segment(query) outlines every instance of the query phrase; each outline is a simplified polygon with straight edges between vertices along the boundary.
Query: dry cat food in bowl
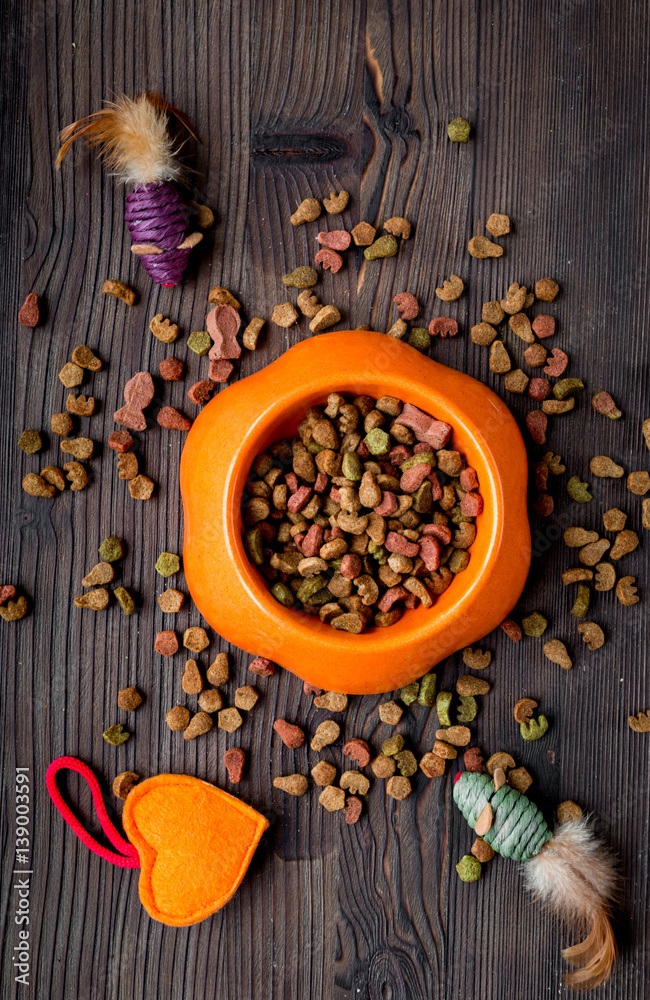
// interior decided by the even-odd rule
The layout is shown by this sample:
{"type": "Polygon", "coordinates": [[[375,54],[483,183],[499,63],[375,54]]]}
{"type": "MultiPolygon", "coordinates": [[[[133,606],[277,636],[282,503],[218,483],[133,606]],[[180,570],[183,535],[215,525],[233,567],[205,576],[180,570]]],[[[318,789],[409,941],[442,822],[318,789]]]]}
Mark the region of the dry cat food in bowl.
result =
{"type": "Polygon", "coordinates": [[[244,543],[250,559],[266,579],[271,593],[280,604],[320,618],[334,628],[357,634],[368,628],[393,626],[401,619],[404,609],[430,608],[451,584],[455,575],[467,569],[476,535],[475,518],[484,510],[475,471],[453,447],[452,426],[391,395],[347,397],[333,391],[323,406],[310,406],[298,426],[296,438],[275,442],[254,460],[243,497],[244,543]]]}
{"type": "MultiPolygon", "coordinates": [[[[521,434],[508,408],[490,389],[470,377],[432,361],[404,343],[373,332],[345,331],[321,335],[301,342],[263,370],[225,389],[205,406],[188,434],[181,462],[181,483],[185,520],[184,565],[189,590],[202,615],[228,642],[280,664],[320,688],[347,693],[383,692],[406,686],[453,652],[476,642],[508,616],[522,591],[530,563],[530,535],[526,511],[527,459],[521,434]],[[332,392],[344,398],[341,407],[362,396],[377,401],[388,396],[430,417],[452,427],[451,447],[432,447],[441,488],[454,491],[454,503],[446,512],[438,500],[425,515],[433,526],[436,511],[449,517],[452,536],[470,521],[455,525],[449,513],[459,504],[453,480],[461,476],[440,475],[439,451],[458,451],[466,468],[474,469],[484,509],[475,516],[476,535],[469,549],[440,550],[441,562],[472,557],[430,608],[410,607],[414,600],[402,596],[403,614],[388,628],[371,623],[357,634],[321,621],[319,607],[305,614],[277,600],[270,588],[283,579],[269,580],[258,567],[278,553],[269,538],[261,547],[262,564],[254,565],[246,534],[268,520],[272,525],[291,520],[281,512],[252,524],[243,522],[253,500],[269,500],[251,495],[251,470],[258,456],[267,455],[279,441],[300,439],[299,426],[312,406],[326,410],[332,392]]],[[[399,539],[427,524],[422,519],[417,527],[396,529],[399,539]]],[[[391,439],[396,425],[392,416],[383,413],[391,439]]],[[[403,472],[400,466],[399,489],[392,490],[399,505],[403,472]]],[[[264,483],[263,469],[264,459],[253,476],[264,483]]],[[[267,509],[258,504],[253,519],[267,509]]]]}

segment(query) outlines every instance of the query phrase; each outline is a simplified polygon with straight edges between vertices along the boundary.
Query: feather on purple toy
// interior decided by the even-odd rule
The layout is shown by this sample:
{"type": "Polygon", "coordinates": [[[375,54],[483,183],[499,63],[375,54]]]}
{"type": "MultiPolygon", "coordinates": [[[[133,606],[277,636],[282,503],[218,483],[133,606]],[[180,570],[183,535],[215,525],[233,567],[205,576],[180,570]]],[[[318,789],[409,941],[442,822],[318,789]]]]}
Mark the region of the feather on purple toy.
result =
{"type": "Polygon", "coordinates": [[[64,128],[60,134],[61,147],[56,160],[57,170],[74,140],[82,137],[101,147],[100,153],[119,181],[134,187],[127,195],[125,216],[133,243],[131,250],[141,258],[142,264],[154,283],[171,287],[181,282],[192,249],[202,238],[202,233],[194,232],[186,235],[188,224],[188,208],[176,186],[184,171],[178,158],[179,148],[168,132],[168,112],[173,113],[193,137],[197,137],[187,117],[157,94],[146,92],[132,99],[122,95],[101,110],[64,128]]]}

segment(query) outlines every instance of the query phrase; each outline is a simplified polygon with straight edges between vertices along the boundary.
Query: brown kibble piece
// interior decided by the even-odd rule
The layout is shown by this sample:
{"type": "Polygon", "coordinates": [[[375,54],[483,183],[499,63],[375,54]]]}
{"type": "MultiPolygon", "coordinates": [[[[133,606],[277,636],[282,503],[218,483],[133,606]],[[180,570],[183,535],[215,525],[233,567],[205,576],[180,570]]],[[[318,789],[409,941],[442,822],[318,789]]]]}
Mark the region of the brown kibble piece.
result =
{"type": "MultiPolygon", "coordinates": [[[[526,343],[544,351],[546,356],[546,350],[539,345],[534,345],[534,337],[529,318],[522,312],[518,312],[510,316],[508,325],[515,334],[526,343]]],[[[535,355],[541,352],[537,350],[533,352],[533,358],[535,361],[535,355]]],[[[508,300],[502,300],[502,307],[506,308],[504,304],[508,300]]],[[[545,356],[541,363],[545,362],[546,358],[545,356]]],[[[537,360],[539,364],[539,357],[537,360]]]]}
{"type": "Polygon", "coordinates": [[[239,711],[235,708],[227,708],[221,710],[218,714],[218,727],[228,732],[235,732],[242,724],[243,720],[239,711]]]}
{"type": "Polygon", "coordinates": [[[183,378],[184,368],[184,363],[179,359],[169,356],[159,363],[159,369],[161,377],[166,381],[178,381],[183,378]]]}
{"type": "Polygon", "coordinates": [[[499,751],[492,755],[488,760],[486,764],[488,772],[491,776],[494,776],[497,769],[500,768],[505,772],[515,767],[515,762],[511,755],[503,751],[499,751]]]}
{"type": "Polygon", "coordinates": [[[311,773],[313,780],[317,786],[322,787],[332,785],[336,777],[336,768],[331,764],[325,761],[321,760],[312,768],[311,773]]]}
{"type": "Polygon", "coordinates": [[[524,352],[524,357],[527,364],[531,367],[541,367],[546,363],[547,355],[547,351],[541,344],[533,343],[524,352]]]}
{"type": "Polygon", "coordinates": [[[641,711],[635,716],[629,716],[628,721],[629,727],[635,732],[650,732],[650,711],[645,712],[641,711]]]}
{"type": "Polygon", "coordinates": [[[441,740],[455,746],[466,746],[469,742],[471,738],[471,732],[467,726],[452,726],[447,728],[437,730],[435,735],[437,740],[441,740]]]}
{"type": "Polygon", "coordinates": [[[318,218],[321,212],[321,206],[319,201],[313,198],[309,198],[302,201],[298,208],[290,217],[292,225],[297,226],[309,221],[313,221],[318,218]]]}
{"type": "Polygon", "coordinates": [[[41,469],[40,475],[42,479],[49,484],[55,486],[59,491],[63,491],[65,489],[66,481],[62,470],[55,466],[50,465],[41,469]]]}
{"type": "Polygon", "coordinates": [[[316,314],[310,322],[309,327],[312,332],[319,332],[341,321],[341,315],[338,309],[332,305],[328,305],[322,307],[316,314]]]}
{"type": "Polygon", "coordinates": [[[491,235],[497,237],[509,234],[510,232],[510,219],[506,214],[492,213],[489,217],[486,223],[486,229],[491,235]]]}
{"type": "Polygon", "coordinates": [[[154,481],[144,475],[140,474],[129,482],[129,491],[132,498],[142,500],[146,500],[150,498],[155,487],[154,481]]]}
{"type": "Polygon", "coordinates": [[[409,778],[401,776],[393,776],[386,782],[386,794],[399,801],[404,799],[412,792],[412,787],[409,778]]]}
{"type": "Polygon", "coordinates": [[[639,538],[636,532],[629,529],[625,529],[617,533],[614,543],[608,555],[614,562],[638,548],[639,543],[639,538]]]}
{"type": "Polygon", "coordinates": [[[572,800],[565,800],[557,806],[556,811],[557,820],[559,824],[570,822],[574,822],[580,819],[583,815],[583,809],[572,800]]]}
{"type": "Polygon", "coordinates": [[[83,368],[96,372],[102,369],[102,362],[94,353],[91,349],[84,345],[81,345],[74,348],[71,356],[74,363],[83,368]]]}
{"type": "Polygon", "coordinates": [[[491,345],[489,362],[490,370],[497,374],[507,374],[511,369],[511,360],[504,343],[500,340],[496,340],[491,345]]]}
{"type": "Polygon", "coordinates": [[[66,437],[70,435],[74,428],[74,423],[70,415],[67,411],[62,413],[52,414],[50,424],[52,433],[53,433],[61,437],[66,437]]]}
{"type": "Polygon", "coordinates": [[[585,529],[581,527],[569,527],[564,531],[563,538],[565,545],[572,548],[584,546],[598,541],[599,537],[598,532],[585,529]]]}
{"type": "Polygon", "coordinates": [[[185,740],[191,740],[210,731],[213,726],[213,721],[211,716],[207,712],[200,711],[193,716],[189,724],[182,733],[185,740]]]}
{"type": "Polygon", "coordinates": [[[104,588],[98,588],[88,593],[74,599],[75,606],[81,608],[87,608],[96,611],[103,610],[108,606],[109,600],[109,592],[104,588]]]}
{"type": "Polygon", "coordinates": [[[193,695],[199,694],[203,688],[203,682],[198,665],[195,660],[187,660],[181,683],[182,687],[186,694],[193,695]]]}
{"type": "Polygon", "coordinates": [[[229,306],[237,311],[241,310],[241,304],[227,289],[220,286],[215,286],[210,289],[208,296],[208,302],[213,305],[224,305],[229,306]]]}
{"type": "Polygon", "coordinates": [[[308,782],[306,777],[297,773],[291,775],[276,777],[273,782],[274,787],[278,788],[288,794],[295,796],[302,796],[308,791],[308,782]]]}
{"type": "Polygon", "coordinates": [[[382,722],[393,726],[398,724],[402,717],[403,713],[403,709],[394,701],[390,701],[379,704],[379,715],[382,722]]]}
{"type": "Polygon", "coordinates": [[[194,652],[198,653],[206,649],[210,642],[206,632],[202,627],[192,627],[185,630],[183,637],[183,643],[184,647],[194,652]]]}
{"type": "Polygon", "coordinates": [[[60,445],[61,452],[73,455],[77,460],[82,461],[90,459],[94,453],[94,443],[91,439],[84,437],[73,439],[67,439],[61,440],[60,445]]]}
{"type": "Polygon", "coordinates": [[[115,573],[114,567],[109,562],[98,562],[82,580],[83,587],[89,587],[106,584],[114,579],[115,573]]]}
{"type": "Polygon", "coordinates": [[[552,662],[567,670],[572,667],[572,662],[565,645],[560,639],[551,639],[546,642],[543,647],[543,651],[546,657],[552,662]]]}
{"type": "Polygon", "coordinates": [[[321,310],[322,306],[317,297],[308,289],[306,289],[298,295],[297,304],[303,315],[312,318],[321,310]]]}
{"type": "Polygon", "coordinates": [[[258,340],[266,321],[259,317],[253,317],[243,332],[242,341],[245,348],[251,351],[257,349],[258,340]]]}
{"type": "Polygon", "coordinates": [[[505,316],[505,314],[500,304],[496,299],[489,302],[483,303],[481,317],[483,321],[494,326],[502,322],[505,316]]]}
{"type": "Polygon", "coordinates": [[[376,235],[376,228],[364,221],[360,221],[351,231],[352,237],[356,246],[370,246],[373,242],[376,235]]]}
{"type": "Polygon", "coordinates": [[[319,803],[327,810],[331,812],[344,809],[345,804],[345,791],[341,788],[331,785],[327,785],[319,795],[319,803]]]}
{"type": "Polygon", "coordinates": [[[604,526],[607,531],[617,532],[624,530],[627,519],[627,515],[618,508],[611,508],[603,514],[603,520],[604,526]]]}
{"type": "Polygon", "coordinates": [[[118,479],[126,481],[130,481],[136,478],[139,473],[137,456],[131,452],[119,454],[117,463],[118,469],[118,479]]]}
{"type": "Polygon", "coordinates": [[[411,223],[403,217],[396,216],[389,219],[383,224],[383,228],[394,237],[400,236],[404,240],[410,239],[411,231],[411,223]]]}
{"type": "Polygon", "coordinates": [[[347,206],[349,201],[349,193],[346,191],[335,192],[331,190],[329,198],[323,198],[323,205],[327,213],[334,215],[341,214],[347,206]]]}
{"type": "Polygon", "coordinates": [[[200,693],[198,700],[198,706],[202,711],[210,713],[217,713],[223,706],[223,697],[220,691],[215,688],[208,688],[200,693]]]}
{"type": "Polygon", "coordinates": [[[167,588],[157,599],[158,604],[163,613],[177,613],[183,607],[185,600],[183,593],[173,588],[167,588]]]}
{"type": "Polygon", "coordinates": [[[332,720],[328,720],[319,725],[311,741],[311,748],[316,751],[320,751],[324,747],[334,742],[340,735],[340,728],[338,724],[332,720]]]}
{"type": "Polygon", "coordinates": [[[526,794],[527,790],[533,784],[533,779],[525,767],[521,766],[510,771],[507,779],[509,785],[521,794],[526,794]]]}
{"type": "Polygon", "coordinates": [[[380,779],[386,779],[392,777],[396,769],[396,763],[393,757],[387,756],[383,754],[379,754],[371,763],[371,768],[376,777],[380,779]]]}
{"type": "Polygon", "coordinates": [[[606,539],[599,539],[598,541],[589,544],[581,549],[579,553],[579,561],[585,565],[591,567],[600,562],[605,553],[610,547],[610,542],[606,539]]]}
{"type": "Polygon", "coordinates": [[[592,474],[602,478],[621,478],[624,474],[624,469],[607,456],[599,455],[591,459],[590,464],[590,470],[592,474]]]}
{"type": "Polygon", "coordinates": [[[462,675],[457,680],[456,687],[456,691],[459,696],[466,696],[483,695],[487,694],[490,689],[490,685],[486,680],[470,675],[462,675]]]}
{"type": "Polygon", "coordinates": [[[204,405],[209,399],[214,387],[213,383],[209,380],[200,380],[191,386],[187,394],[190,401],[199,406],[204,405]]]}
{"type": "Polygon", "coordinates": [[[436,740],[431,752],[445,759],[457,759],[457,749],[453,746],[441,740],[436,740]]]}
{"type": "Polygon", "coordinates": [[[596,565],[595,589],[602,592],[611,590],[614,586],[616,582],[616,574],[613,566],[609,563],[603,562],[596,565]]]}
{"type": "Polygon", "coordinates": [[[442,776],[445,772],[446,763],[444,758],[439,754],[432,752],[427,752],[421,759],[419,765],[420,770],[429,778],[438,777],[442,776]]]}
{"type": "Polygon", "coordinates": [[[163,428],[173,430],[186,431],[190,429],[192,422],[175,408],[168,406],[160,408],[156,418],[159,425],[163,428]]]}
{"type": "Polygon", "coordinates": [[[298,318],[298,314],[294,306],[289,300],[283,303],[276,305],[273,311],[271,319],[276,324],[282,327],[288,328],[294,324],[298,318]]]}
{"type": "Polygon", "coordinates": [[[348,698],[345,694],[333,692],[327,692],[321,696],[314,699],[314,706],[318,708],[325,709],[331,712],[339,713],[346,710],[348,703],[348,698]]]}
{"type": "Polygon", "coordinates": [[[627,478],[627,487],[629,491],[639,496],[644,496],[650,489],[650,474],[646,471],[637,471],[629,474],[627,478]]]}
{"type": "Polygon", "coordinates": [[[181,731],[186,729],[189,724],[191,716],[190,710],[183,706],[177,705],[166,713],[165,719],[167,724],[172,731],[181,731]]]}
{"type": "Polygon", "coordinates": [[[73,388],[81,385],[84,379],[84,370],[78,365],[72,362],[67,362],[59,373],[58,377],[64,386],[68,388],[73,388]]]}
{"type": "Polygon", "coordinates": [[[521,698],[515,705],[513,711],[515,719],[519,724],[527,722],[532,716],[535,708],[538,707],[538,703],[534,700],[530,698],[521,698]]]}
{"type": "Polygon", "coordinates": [[[528,376],[520,369],[516,369],[507,373],[504,378],[504,386],[507,391],[517,394],[523,394],[526,390],[530,380],[528,376]]]}
{"type": "Polygon", "coordinates": [[[490,241],[487,237],[479,236],[475,236],[468,242],[468,251],[474,258],[483,259],[502,256],[504,251],[502,247],[490,241]]]}
{"type": "Polygon", "coordinates": [[[244,750],[240,748],[231,748],[224,754],[224,764],[228,773],[230,783],[237,784],[242,780],[246,759],[244,750]]]}
{"type": "Polygon", "coordinates": [[[438,298],[445,302],[457,300],[464,290],[464,281],[457,275],[451,275],[449,279],[444,279],[442,287],[435,288],[435,293],[438,298]]]}
{"type": "Polygon", "coordinates": [[[40,320],[40,312],[38,296],[34,293],[29,293],[18,314],[18,323],[26,328],[33,328],[37,326],[40,320]]]}
{"type": "Polygon", "coordinates": [[[82,394],[77,395],[70,393],[67,398],[66,403],[66,410],[71,413],[81,416],[90,416],[94,414],[95,410],[95,398],[91,396],[87,397],[82,394]]]}
{"type": "Polygon", "coordinates": [[[142,697],[136,686],[131,686],[119,691],[117,698],[118,707],[126,711],[131,712],[135,711],[142,703],[142,697]]]}
{"type": "Polygon", "coordinates": [[[602,629],[595,622],[584,622],[578,625],[578,631],[582,634],[583,640],[590,650],[595,650],[601,647],[605,641],[605,637],[602,629]]]}
{"type": "Polygon", "coordinates": [[[234,699],[235,707],[247,711],[251,711],[256,705],[260,695],[252,685],[246,685],[236,689],[234,699]]]}
{"type": "Polygon", "coordinates": [[[136,292],[131,288],[119,280],[115,280],[107,279],[102,286],[102,293],[107,294],[122,300],[129,306],[133,306],[136,300],[136,292]]]}
{"type": "Polygon", "coordinates": [[[347,770],[342,773],[340,781],[340,787],[354,794],[366,795],[370,786],[369,779],[359,771],[353,770],[347,770]]]}
{"type": "Polygon", "coordinates": [[[84,489],[88,482],[88,476],[83,466],[78,461],[71,461],[63,464],[63,470],[67,473],[66,478],[71,483],[70,490],[77,491],[84,489]]]}
{"type": "Polygon", "coordinates": [[[553,302],[559,291],[559,286],[556,281],[548,277],[537,280],[535,287],[535,295],[538,300],[545,302],[553,302]]]}
{"type": "Polygon", "coordinates": [[[359,767],[366,767],[370,761],[370,752],[368,744],[364,740],[357,738],[353,738],[346,743],[343,748],[343,752],[345,756],[349,756],[351,760],[354,760],[358,762],[359,767]]]}
{"type": "Polygon", "coordinates": [[[471,854],[477,858],[482,863],[486,863],[493,859],[496,853],[494,850],[482,837],[478,837],[474,842],[471,849],[471,854]]]}
{"type": "Polygon", "coordinates": [[[0,616],[6,621],[14,621],[22,619],[27,613],[28,609],[28,604],[25,597],[21,594],[16,601],[10,600],[6,596],[5,600],[9,600],[6,606],[0,606],[0,616]]]}
{"type": "Polygon", "coordinates": [[[563,584],[567,585],[578,582],[585,581],[589,581],[593,579],[593,572],[589,569],[580,567],[576,567],[563,572],[562,577],[563,584]]]}
{"type": "Polygon", "coordinates": [[[470,331],[471,341],[479,346],[490,346],[498,335],[496,329],[487,322],[482,322],[472,327],[470,331]]]}
{"type": "Polygon", "coordinates": [[[215,659],[208,669],[207,674],[207,678],[208,682],[216,686],[223,686],[229,679],[228,653],[221,652],[216,655],[215,659]]]}
{"type": "Polygon", "coordinates": [[[621,577],[616,585],[616,595],[620,603],[625,606],[630,606],[636,604],[640,599],[637,593],[637,588],[635,585],[635,578],[631,576],[621,577]]]}
{"type": "Polygon", "coordinates": [[[112,786],[113,794],[118,798],[125,800],[130,792],[139,780],[139,775],[132,771],[126,771],[117,775],[113,781],[112,786]]]}
{"type": "Polygon", "coordinates": [[[483,756],[481,750],[477,747],[471,747],[464,751],[463,757],[464,761],[465,769],[471,773],[484,773],[485,769],[483,761],[483,756]]]}
{"type": "Polygon", "coordinates": [[[475,670],[481,670],[486,668],[490,664],[492,656],[491,652],[487,650],[483,651],[478,648],[466,647],[463,651],[463,663],[469,668],[475,670]]]}
{"type": "Polygon", "coordinates": [[[301,728],[282,719],[278,719],[274,723],[273,727],[287,747],[294,749],[303,745],[305,741],[305,734],[301,728]]]}

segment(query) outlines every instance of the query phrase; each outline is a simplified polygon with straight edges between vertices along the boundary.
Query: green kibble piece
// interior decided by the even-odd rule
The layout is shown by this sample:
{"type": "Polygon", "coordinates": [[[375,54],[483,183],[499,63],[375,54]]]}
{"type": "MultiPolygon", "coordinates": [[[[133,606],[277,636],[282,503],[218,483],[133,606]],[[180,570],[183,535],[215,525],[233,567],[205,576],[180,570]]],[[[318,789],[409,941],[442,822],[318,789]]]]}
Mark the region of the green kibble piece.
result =
{"type": "Polygon", "coordinates": [[[360,481],[363,474],[363,467],[359,455],[353,451],[347,451],[343,454],[341,471],[344,477],[352,481],[360,481]]]}
{"type": "Polygon", "coordinates": [[[319,454],[325,448],[314,441],[310,441],[307,446],[308,452],[313,455],[319,454]]]}
{"type": "Polygon", "coordinates": [[[285,286],[303,289],[313,287],[318,282],[318,275],[315,269],[309,266],[301,266],[286,274],[282,277],[282,281],[285,286]]]}
{"type": "Polygon", "coordinates": [[[593,497],[589,492],[587,483],[580,480],[579,476],[572,476],[568,481],[566,485],[567,491],[573,500],[580,503],[585,503],[591,501],[593,497]]]}
{"type": "Polygon", "coordinates": [[[470,522],[474,519],[470,516],[463,514],[460,504],[456,504],[449,512],[449,516],[454,524],[458,525],[464,522],[470,522]]]}
{"type": "Polygon", "coordinates": [[[534,612],[522,620],[522,629],[525,635],[539,637],[543,634],[547,627],[548,623],[544,616],[538,612],[534,612]]]}
{"type": "Polygon", "coordinates": [[[263,538],[261,530],[256,526],[245,533],[244,538],[244,544],[248,555],[251,561],[255,565],[262,565],[264,561],[263,550],[263,538]]]}
{"type": "Polygon", "coordinates": [[[399,734],[395,734],[385,740],[382,744],[382,753],[386,756],[394,756],[402,750],[405,742],[404,737],[399,734]]]}
{"type": "Polygon", "coordinates": [[[124,728],[122,724],[115,724],[102,733],[103,739],[108,743],[114,746],[118,746],[126,742],[130,738],[130,733],[124,731],[124,728]]]}
{"type": "Polygon", "coordinates": [[[478,709],[476,698],[470,694],[466,696],[459,696],[459,706],[456,715],[458,723],[465,723],[473,721],[476,717],[478,709]]]}
{"type": "Polygon", "coordinates": [[[482,872],[482,866],[480,861],[472,855],[465,855],[456,866],[456,869],[460,879],[465,882],[473,882],[480,879],[482,872]]]}
{"type": "Polygon", "coordinates": [[[432,495],[432,483],[426,479],[416,491],[413,497],[413,504],[412,508],[416,513],[421,514],[427,513],[431,510],[433,502],[432,495]]]}
{"type": "Polygon", "coordinates": [[[387,234],[380,237],[371,245],[364,250],[364,257],[368,260],[391,257],[397,255],[398,245],[396,238],[392,235],[387,234]]]}
{"type": "Polygon", "coordinates": [[[415,327],[411,329],[408,339],[409,345],[420,351],[426,351],[430,347],[431,341],[431,336],[426,328],[415,327]]]}
{"type": "Polygon", "coordinates": [[[523,739],[527,741],[534,741],[539,739],[548,731],[548,721],[544,715],[539,715],[538,719],[531,718],[529,721],[520,724],[520,732],[523,739]]]}
{"type": "Polygon", "coordinates": [[[198,355],[201,356],[205,356],[209,351],[212,345],[212,339],[207,331],[195,331],[190,334],[187,343],[188,348],[198,355]]]}
{"type": "Polygon", "coordinates": [[[400,698],[405,705],[410,705],[417,699],[419,691],[419,681],[415,681],[400,690],[400,698]]]}
{"type": "Polygon", "coordinates": [[[404,472],[411,468],[421,464],[426,464],[430,466],[435,466],[435,457],[432,451],[423,451],[415,454],[404,460],[400,467],[401,472],[404,472]]]}
{"type": "Polygon", "coordinates": [[[568,397],[573,396],[585,388],[584,383],[579,378],[565,378],[557,382],[553,387],[553,394],[557,400],[563,400],[568,397]]]}
{"type": "Polygon", "coordinates": [[[275,599],[281,604],[286,607],[292,607],[294,603],[294,597],[292,592],[289,587],[279,581],[272,586],[271,592],[275,599]]]}
{"type": "Polygon", "coordinates": [[[335,597],[327,587],[323,587],[307,599],[304,603],[315,607],[324,605],[335,601],[335,597]]]}
{"type": "Polygon", "coordinates": [[[18,446],[24,452],[29,455],[34,454],[42,449],[42,441],[40,433],[38,430],[24,430],[18,441],[18,446]]]}
{"type": "Polygon", "coordinates": [[[448,563],[449,569],[455,574],[462,572],[467,568],[470,560],[470,554],[466,550],[456,549],[452,553],[448,563]]]}
{"type": "Polygon", "coordinates": [[[377,427],[372,429],[366,436],[364,440],[369,451],[372,455],[379,456],[385,455],[390,449],[390,437],[388,433],[382,429],[377,427]]]}
{"type": "Polygon", "coordinates": [[[451,726],[450,709],[453,698],[452,692],[444,691],[440,691],[436,699],[436,710],[440,727],[447,727],[451,726]]]}
{"type": "Polygon", "coordinates": [[[410,777],[417,773],[418,765],[417,761],[413,753],[409,750],[402,750],[394,755],[394,758],[397,764],[397,767],[403,777],[410,777]]]}
{"type": "Polygon", "coordinates": [[[577,595],[575,601],[571,610],[571,614],[577,618],[584,618],[589,608],[590,600],[590,592],[588,586],[581,582],[578,586],[577,595]]]}
{"type": "Polygon", "coordinates": [[[123,540],[114,536],[108,536],[101,544],[98,551],[100,556],[103,561],[111,563],[119,560],[123,558],[125,553],[123,540]]]}
{"type": "Polygon", "coordinates": [[[131,615],[135,609],[135,603],[129,592],[123,587],[119,587],[114,590],[114,595],[125,615],[131,615]]]}
{"type": "Polygon", "coordinates": [[[436,700],[436,686],[437,680],[435,672],[427,672],[420,680],[420,687],[418,697],[418,703],[424,706],[432,706],[436,700]]]}
{"type": "Polygon", "coordinates": [[[340,570],[343,561],[343,557],[339,557],[329,561],[329,566],[336,571],[340,570]]]}
{"type": "Polygon", "coordinates": [[[322,573],[310,578],[305,578],[300,585],[296,593],[297,599],[302,603],[310,603],[310,598],[321,590],[326,587],[327,581],[326,577],[322,573]]]}
{"type": "Polygon", "coordinates": [[[470,134],[471,128],[470,124],[466,119],[459,117],[454,119],[448,124],[447,129],[448,138],[454,142],[467,142],[470,134]]]}
{"type": "Polygon", "coordinates": [[[166,577],[171,576],[180,571],[180,559],[178,555],[166,552],[160,554],[155,565],[156,570],[161,576],[166,577]]]}

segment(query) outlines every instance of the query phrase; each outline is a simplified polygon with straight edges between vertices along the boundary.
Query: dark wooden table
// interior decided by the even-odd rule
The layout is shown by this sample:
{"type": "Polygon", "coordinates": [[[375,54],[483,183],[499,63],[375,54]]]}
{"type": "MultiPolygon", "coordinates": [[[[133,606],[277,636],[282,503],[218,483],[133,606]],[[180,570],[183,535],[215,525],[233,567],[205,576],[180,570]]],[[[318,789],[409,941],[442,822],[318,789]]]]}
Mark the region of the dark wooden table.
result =
{"type": "MultiPolygon", "coordinates": [[[[348,254],[343,272],[322,275],[321,299],[339,305],[345,325],[385,330],[396,317],[391,297],[407,288],[419,297],[426,320],[441,311],[433,290],[450,272],[462,275],[469,289],[449,314],[459,317],[461,336],[433,344],[430,355],[504,390],[468,333],[484,301],[550,273],[560,282],[555,343],[570,354],[570,371],[588,385],[573,414],[551,421],[548,445],[567,462],[567,475],[552,484],[557,510],[547,521],[532,517],[534,552],[529,583],[515,615],[541,610],[575,656],[569,673],[546,661],[539,638],[513,644],[499,630],[484,642],[495,654],[487,674],[493,685],[473,729],[485,751],[510,750],[535,778],[530,794],[547,810],[569,797],[596,815],[599,829],[621,855],[626,877],[618,926],[621,960],[599,997],[648,997],[649,737],[629,731],[627,716],[649,707],[647,539],[620,567],[637,578],[642,603],[622,608],[613,592],[593,594],[591,615],[607,632],[606,646],[592,654],[581,643],[560,572],[576,561],[560,537],[571,523],[602,529],[602,511],[618,504],[641,531],[640,501],[618,481],[590,477],[589,458],[609,454],[629,471],[649,467],[640,424],[650,413],[647,345],[649,224],[647,121],[649,19],[644,3],[541,2],[337,0],[70,4],[32,0],[5,8],[3,23],[2,365],[1,577],[28,595],[32,613],[19,623],[0,622],[3,771],[2,869],[3,997],[34,996],[41,1000],[176,998],[390,1000],[536,998],[562,993],[560,949],[568,937],[526,897],[516,865],[497,858],[477,885],[461,884],[453,868],[474,837],[450,800],[454,767],[439,781],[416,777],[412,797],[396,804],[376,782],[361,821],[350,828],[317,805],[315,792],[294,800],[272,788],[273,775],[314,765],[310,754],[279,749],[272,720],[284,715],[312,730],[319,720],[297,678],[284,672],[260,684],[264,699],[240,731],[185,742],[165,726],[164,711],[181,699],[181,654],[166,662],[151,647],[164,619],[154,599],[164,585],[153,569],[160,550],[181,551],[184,530],[177,475],[183,436],[151,428],[141,439],[141,460],[159,488],[149,503],[132,502],[107,443],[125,379],[140,368],[155,372],[169,349],[151,336],[147,323],[157,311],[176,319],[184,333],[171,352],[187,359],[188,383],[164,384],[164,401],[188,410],[186,385],[207,373],[207,360],[186,351],[186,335],[203,325],[208,288],[225,285],[243,302],[245,314],[265,316],[286,296],[279,276],[312,259],[314,227],[293,229],[288,217],[302,198],[344,188],[352,195],[344,225],[405,213],[415,231],[395,259],[363,267],[361,254],[348,254]],[[238,792],[272,819],[270,831],[236,897],[220,913],[195,928],[171,929],[150,920],[139,903],[136,874],[111,867],[85,849],[52,809],[44,784],[46,765],[59,754],[76,754],[100,772],[116,818],[120,810],[108,789],[118,770],[187,772],[226,787],[223,751],[239,743],[250,750],[252,768],[238,792]],[[154,287],[129,251],[123,192],[80,147],[56,174],[57,129],[99,107],[114,92],[161,91],[194,120],[202,143],[193,148],[195,196],[213,206],[218,218],[181,287],[154,287]],[[46,501],[22,493],[21,476],[59,458],[48,423],[67,395],[56,375],[76,344],[89,344],[107,363],[91,382],[100,413],[80,425],[100,444],[87,490],[46,501]],[[13,768],[28,767],[32,785],[31,987],[15,986],[11,962],[18,929],[15,924],[13,768]],[[137,614],[79,612],[72,604],[102,539],[112,532],[129,545],[119,580],[138,596],[137,614]],[[481,262],[468,257],[466,242],[492,211],[508,212],[515,223],[501,260],[481,262]],[[134,737],[117,751],[102,741],[102,730],[117,720],[116,693],[136,682],[146,703],[129,722],[134,737]],[[539,743],[523,744],[512,716],[513,702],[534,695],[552,723],[539,743]],[[46,321],[32,332],[16,325],[17,310],[30,289],[44,297],[46,321]],[[99,293],[106,277],[120,277],[137,287],[140,302],[131,309],[99,293]],[[618,423],[594,414],[588,399],[597,389],[609,389],[625,413],[618,423]],[[31,459],[16,449],[23,428],[43,428],[47,450],[31,459]],[[591,505],[574,504],[564,490],[569,474],[578,474],[594,486],[591,505]],[[468,145],[449,143],[445,125],[460,113],[474,124],[468,145]]],[[[270,324],[256,353],[243,352],[238,378],[259,369],[309,333],[305,320],[287,331],[270,324]]],[[[376,697],[353,698],[343,731],[381,744],[376,697]]],[[[409,709],[400,728],[418,750],[430,749],[437,721],[409,709]]],[[[87,789],[71,776],[68,795],[95,830],[87,789]]],[[[457,654],[438,669],[442,687],[452,686],[462,664],[457,654]]],[[[248,656],[232,649],[234,682],[245,683],[248,656]]],[[[201,619],[190,602],[174,622],[178,632],[201,619]]],[[[530,400],[507,397],[522,426],[530,400]]],[[[514,356],[523,363],[523,343],[507,337],[514,356]]],[[[221,648],[215,635],[202,666],[221,648]]]]}

